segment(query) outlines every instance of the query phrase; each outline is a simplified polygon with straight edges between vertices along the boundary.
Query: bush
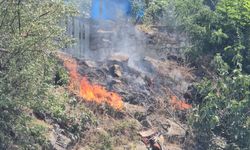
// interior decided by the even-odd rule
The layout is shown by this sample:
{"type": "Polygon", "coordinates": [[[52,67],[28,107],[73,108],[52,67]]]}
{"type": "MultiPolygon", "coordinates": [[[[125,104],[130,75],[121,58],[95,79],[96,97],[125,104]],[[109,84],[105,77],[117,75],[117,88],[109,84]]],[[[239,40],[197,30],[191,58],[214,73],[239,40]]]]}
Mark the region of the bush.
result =
{"type": "Polygon", "coordinates": [[[241,149],[249,149],[250,147],[249,138],[250,140],[250,118],[249,114],[250,102],[250,75],[243,75],[240,69],[235,69],[230,75],[228,72],[228,67],[222,59],[220,55],[215,56],[215,61],[219,68],[217,70],[219,75],[215,81],[208,80],[204,79],[201,83],[197,84],[196,88],[201,96],[202,103],[197,106],[194,110],[191,119],[192,124],[194,129],[197,134],[197,140],[201,143],[208,149],[212,144],[211,142],[214,137],[223,137],[226,141],[228,147],[238,147],[241,149]]]}
{"type": "Polygon", "coordinates": [[[32,117],[21,114],[20,113],[18,117],[15,116],[18,114],[13,114],[14,112],[13,112],[5,110],[4,111],[0,116],[1,123],[0,124],[0,149],[11,149],[15,147],[19,148],[20,149],[38,149],[45,148],[49,149],[51,148],[49,143],[46,138],[45,134],[47,133],[47,127],[40,124],[38,124],[34,123],[34,119],[32,117]]]}
{"type": "Polygon", "coordinates": [[[241,53],[243,68],[244,71],[248,72],[250,59],[249,60],[250,50],[249,52],[250,46],[249,42],[250,38],[250,3],[246,0],[238,0],[234,1],[222,0],[221,1],[215,0],[196,0],[192,1],[186,0],[177,0],[175,3],[175,12],[177,16],[177,19],[180,25],[179,28],[184,30],[188,35],[190,45],[188,53],[192,61],[196,62],[198,61],[202,63],[203,59],[196,59],[209,54],[214,56],[217,52],[222,54],[224,60],[228,63],[230,67],[235,67],[232,59],[239,53],[241,53]]]}
{"type": "MultiPolygon", "coordinates": [[[[65,5],[63,0],[59,0],[55,1],[51,0],[43,0],[7,1],[5,0],[0,2],[0,13],[5,15],[0,15],[1,24],[0,27],[0,55],[5,57],[0,57],[0,108],[1,112],[0,119],[0,149],[15,149],[9,147],[11,146],[18,147],[18,149],[40,149],[39,146],[42,146],[46,143],[42,135],[43,129],[39,126],[28,127],[31,119],[33,118],[28,115],[32,114],[32,109],[35,104],[47,103],[49,95],[47,93],[50,89],[53,73],[56,65],[55,60],[53,55],[58,49],[67,44],[69,40],[64,33],[64,30],[60,24],[60,22],[66,19],[67,17],[75,12],[69,5],[65,5]]],[[[54,108],[59,110],[59,114],[62,108],[54,108]]]]}
{"type": "Polygon", "coordinates": [[[55,85],[63,86],[64,85],[68,85],[69,81],[69,75],[67,71],[63,66],[59,65],[56,67],[56,70],[54,79],[55,85]]]}

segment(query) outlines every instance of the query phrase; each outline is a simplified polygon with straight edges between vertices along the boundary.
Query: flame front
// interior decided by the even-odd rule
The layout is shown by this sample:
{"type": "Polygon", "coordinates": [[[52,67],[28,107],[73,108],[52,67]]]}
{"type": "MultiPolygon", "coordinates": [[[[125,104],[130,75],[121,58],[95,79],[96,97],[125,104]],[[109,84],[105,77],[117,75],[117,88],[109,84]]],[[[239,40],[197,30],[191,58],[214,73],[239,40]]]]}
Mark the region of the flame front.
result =
{"type": "Polygon", "coordinates": [[[64,61],[64,66],[69,70],[70,74],[70,78],[69,89],[83,98],[87,101],[96,102],[97,104],[106,103],[115,109],[120,110],[123,108],[123,103],[122,99],[120,95],[116,93],[107,91],[105,88],[106,87],[99,86],[101,85],[90,84],[86,77],[83,77],[78,73],[77,68],[78,66],[76,61],[71,59],[71,60],[64,61]]]}
{"type": "Polygon", "coordinates": [[[192,108],[192,106],[182,101],[176,99],[178,98],[175,96],[171,96],[171,102],[170,100],[171,105],[175,106],[173,107],[179,110],[184,110],[192,108]]]}

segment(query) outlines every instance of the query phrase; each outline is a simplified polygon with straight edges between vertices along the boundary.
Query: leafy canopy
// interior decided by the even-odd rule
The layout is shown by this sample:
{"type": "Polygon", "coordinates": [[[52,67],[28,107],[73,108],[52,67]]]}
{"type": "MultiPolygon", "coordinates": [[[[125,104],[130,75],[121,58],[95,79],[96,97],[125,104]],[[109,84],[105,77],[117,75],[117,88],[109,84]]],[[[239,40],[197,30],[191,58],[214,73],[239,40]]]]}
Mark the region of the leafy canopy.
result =
{"type": "Polygon", "coordinates": [[[40,141],[40,144],[45,142],[38,139],[38,134],[34,134],[33,130],[31,133],[31,128],[27,128],[27,124],[30,119],[24,112],[24,110],[29,110],[35,105],[47,100],[47,94],[53,78],[52,74],[56,65],[54,57],[54,53],[70,41],[64,34],[65,29],[60,25],[67,17],[75,12],[73,7],[64,4],[64,0],[1,0],[0,3],[0,57],[0,108],[1,112],[0,119],[0,149],[5,149],[12,144],[22,145],[28,149],[35,145],[30,145],[29,142],[35,143],[40,141]]]}
{"type": "Polygon", "coordinates": [[[196,85],[198,92],[200,104],[194,109],[193,114],[190,120],[193,126],[199,142],[206,150],[215,146],[215,149],[249,149],[250,128],[249,123],[250,85],[249,64],[250,44],[249,46],[250,34],[250,4],[249,0],[178,0],[175,4],[175,11],[181,27],[188,35],[189,41],[191,46],[188,53],[194,62],[209,63],[202,61],[204,57],[211,56],[213,58],[211,67],[215,68],[214,72],[218,74],[212,79],[205,79],[196,85]],[[220,137],[225,140],[226,145],[222,146],[213,142],[215,137],[220,137]]]}

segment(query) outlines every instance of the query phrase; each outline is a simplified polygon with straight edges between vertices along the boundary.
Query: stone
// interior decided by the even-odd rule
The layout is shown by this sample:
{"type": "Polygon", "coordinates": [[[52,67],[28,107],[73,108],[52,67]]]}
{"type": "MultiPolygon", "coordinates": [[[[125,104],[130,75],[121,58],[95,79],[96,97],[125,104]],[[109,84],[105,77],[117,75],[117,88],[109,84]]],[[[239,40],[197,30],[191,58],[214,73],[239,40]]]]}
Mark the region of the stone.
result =
{"type": "Polygon", "coordinates": [[[56,144],[55,142],[54,148],[57,150],[63,150],[67,149],[67,148],[71,143],[72,142],[71,139],[61,134],[60,134],[57,139],[56,144]]]}
{"type": "Polygon", "coordinates": [[[108,60],[112,62],[124,63],[128,63],[129,57],[125,55],[119,54],[115,54],[111,56],[108,60]]]}
{"type": "Polygon", "coordinates": [[[68,132],[66,132],[63,128],[62,130],[58,124],[55,124],[54,127],[53,131],[50,135],[49,139],[51,144],[53,148],[53,149],[58,150],[64,150],[68,149],[68,147],[72,145],[75,142],[69,137],[68,136],[68,132]]]}
{"type": "Polygon", "coordinates": [[[116,64],[112,66],[111,69],[112,76],[117,77],[121,77],[122,75],[121,67],[118,65],[116,64]]]}

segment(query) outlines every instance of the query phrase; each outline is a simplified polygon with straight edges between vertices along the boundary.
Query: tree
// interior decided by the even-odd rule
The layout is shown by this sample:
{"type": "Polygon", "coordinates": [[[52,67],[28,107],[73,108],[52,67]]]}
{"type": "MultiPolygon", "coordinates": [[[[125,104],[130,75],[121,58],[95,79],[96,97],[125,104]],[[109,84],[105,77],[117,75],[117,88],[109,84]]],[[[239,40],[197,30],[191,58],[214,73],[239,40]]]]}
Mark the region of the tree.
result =
{"type": "Polygon", "coordinates": [[[80,13],[80,15],[81,15],[85,17],[90,17],[91,5],[92,0],[67,0],[68,5],[69,4],[73,4],[77,9],[80,13]]]}
{"type": "Polygon", "coordinates": [[[0,3],[0,46],[1,50],[0,53],[1,57],[0,62],[0,107],[1,111],[0,120],[0,124],[1,128],[0,133],[0,149],[6,149],[11,143],[24,145],[28,148],[32,138],[32,136],[25,136],[30,133],[25,126],[28,119],[23,112],[23,109],[28,109],[45,100],[46,94],[49,84],[53,77],[52,74],[55,63],[54,58],[54,54],[59,48],[63,46],[69,41],[65,35],[64,30],[60,25],[63,20],[68,16],[74,12],[71,6],[66,6],[62,0],[42,0],[44,1],[36,0],[2,0],[0,3]],[[19,141],[13,137],[19,138],[19,141]]]}
{"type": "Polygon", "coordinates": [[[224,149],[249,149],[250,147],[249,141],[250,135],[250,119],[249,115],[250,99],[250,93],[249,89],[250,85],[250,75],[245,75],[238,69],[234,69],[233,73],[229,73],[229,68],[227,64],[223,61],[221,55],[217,54],[214,60],[214,64],[216,65],[218,76],[215,81],[205,79],[200,83],[196,86],[199,94],[202,101],[195,109],[191,118],[192,124],[194,129],[197,136],[197,140],[207,149],[210,147],[215,146],[217,149],[220,145],[213,143],[213,139],[216,137],[222,137],[228,145],[225,145],[224,149]]]}
{"type": "Polygon", "coordinates": [[[249,55],[249,32],[250,28],[249,24],[250,20],[249,16],[250,10],[250,4],[248,0],[222,0],[218,1],[210,0],[195,0],[191,1],[183,0],[178,0],[175,4],[177,16],[181,24],[181,28],[188,33],[190,45],[192,45],[188,54],[197,62],[201,62],[208,55],[212,56],[211,63],[213,68],[218,68],[213,71],[217,74],[211,79],[204,79],[196,85],[198,92],[200,102],[194,109],[193,114],[190,120],[191,121],[198,140],[202,145],[204,149],[208,149],[214,146],[216,147],[213,149],[249,149],[250,128],[249,123],[249,109],[250,99],[249,95],[250,91],[250,76],[248,75],[249,55]],[[221,147],[213,142],[214,137],[221,137],[225,142],[227,144],[221,147]],[[202,59],[196,59],[200,57],[202,59]]]}
{"type": "Polygon", "coordinates": [[[155,25],[164,24],[168,22],[165,22],[164,17],[167,17],[169,12],[170,11],[171,11],[169,6],[170,0],[132,0],[132,4],[133,8],[132,16],[136,17],[139,14],[137,13],[142,13],[141,16],[143,17],[143,21],[145,24],[152,25],[152,24],[155,25]]]}
{"type": "Polygon", "coordinates": [[[248,72],[247,68],[250,68],[248,65],[249,61],[249,20],[249,16],[250,11],[249,2],[246,0],[229,1],[225,0],[218,1],[202,0],[187,1],[185,0],[178,0],[175,4],[177,18],[179,21],[181,28],[188,33],[190,42],[192,46],[189,52],[189,56],[192,57],[191,60],[198,60],[194,58],[204,55],[214,55],[217,53],[221,53],[224,60],[232,66],[235,65],[232,61],[233,57],[240,52],[242,55],[244,70],[248,72]],[[215,5],[216,9],[212,9],[211,3],[215,5]]]}

